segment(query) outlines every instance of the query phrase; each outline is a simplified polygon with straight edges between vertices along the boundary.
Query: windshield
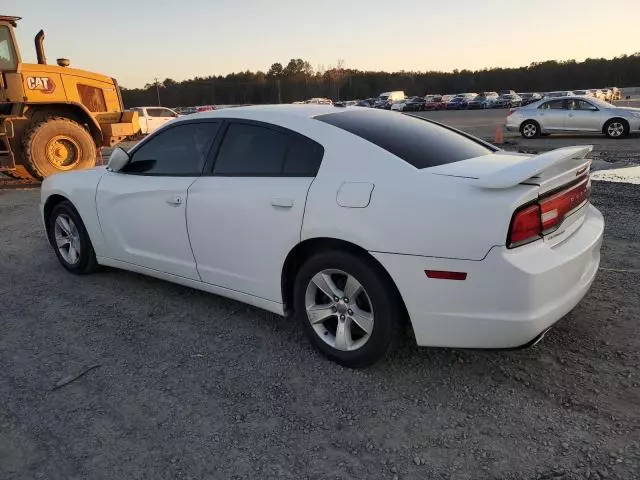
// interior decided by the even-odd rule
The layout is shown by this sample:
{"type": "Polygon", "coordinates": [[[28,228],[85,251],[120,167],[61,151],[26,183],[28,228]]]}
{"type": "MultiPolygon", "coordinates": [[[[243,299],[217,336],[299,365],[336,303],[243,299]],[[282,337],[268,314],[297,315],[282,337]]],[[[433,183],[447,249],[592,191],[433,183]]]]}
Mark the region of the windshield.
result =
{"type": "Polygon", "coordinates": [[[15,70],[17,67],[17,58],[9,29],[7,26],[3,25],[0,28],[0,70],[15,70]]]}
{"type": "Polygon", "coordinates": [[[592,97],[591,98],[590,96],[589,101],[595,105],[601,108],[611,108],[615,107],[615,106],[603,100],[592,97]]]}

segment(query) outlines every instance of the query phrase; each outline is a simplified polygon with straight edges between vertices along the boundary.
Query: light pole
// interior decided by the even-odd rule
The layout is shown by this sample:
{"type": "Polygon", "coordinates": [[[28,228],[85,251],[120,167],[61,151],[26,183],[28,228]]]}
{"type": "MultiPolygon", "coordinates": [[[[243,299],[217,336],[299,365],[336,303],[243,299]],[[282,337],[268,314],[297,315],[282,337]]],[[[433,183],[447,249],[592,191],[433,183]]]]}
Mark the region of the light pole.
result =
{"type": "Polygon", "coordinates": [[[158,106],[161,106],[160,92],[159,87],[159,82],[157,76],[155,79],[155,83],[157,96],[157,100],[158,106]]]}

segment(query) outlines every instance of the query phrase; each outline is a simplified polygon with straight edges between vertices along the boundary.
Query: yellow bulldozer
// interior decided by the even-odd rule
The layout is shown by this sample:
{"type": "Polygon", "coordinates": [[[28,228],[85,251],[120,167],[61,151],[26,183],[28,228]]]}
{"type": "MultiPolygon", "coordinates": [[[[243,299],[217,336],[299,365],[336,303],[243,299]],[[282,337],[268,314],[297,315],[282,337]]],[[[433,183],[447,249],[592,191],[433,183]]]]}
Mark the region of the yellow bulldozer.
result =
{"type": "Polygon", "coordinates": [[[137,112],[125,112],[119,87],[115,79],[99,74],[69,67],[69,59],[58,58],[55,65],[47,64],[43,45],[45,33],[41,30],[35,37],[37,64],[22,63],[14,32],[20,17],[0,16],[0,172],[16,178],[40,180],[55,173],[94,166],[103,146],[111,146],[137,133],[139,129],[137,112]]]}

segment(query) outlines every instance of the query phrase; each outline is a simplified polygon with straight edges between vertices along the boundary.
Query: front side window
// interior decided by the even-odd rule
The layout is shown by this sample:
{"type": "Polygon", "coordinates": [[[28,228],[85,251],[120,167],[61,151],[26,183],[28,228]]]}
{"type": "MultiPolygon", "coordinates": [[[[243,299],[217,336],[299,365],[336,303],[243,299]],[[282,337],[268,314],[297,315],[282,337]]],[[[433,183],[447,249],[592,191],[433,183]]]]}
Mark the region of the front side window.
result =
{"type": "Polygon", "coordinates": [[[17,67],[17,57],[9,28],[6,26],[0,26],[0,70],[15,70],[17,67]]]}
{"type": "Polygon", "coordinates": [[[132,158],[122,171],[123,173],[163,176],[200,176],[209,151],[219,128],[219,122],[204,122],[202,123],[187,123],[162,130],[150,138],[132,153],[132,158]]]}
{"type": "Polygon", "coordinates": [[[549,109],[554,110],[560,110],[564,109],[564,105],[565,101],[563,100],[555,100],[553,101],[545,102],[537,108],[545,110],[549,109]]]}
{"type": "Polygon", "coordinates": [[[311,140],[294,132],[288,132],[254,124],[233,123],[229,126],[221,145],[215,163],[213,171],[213,175],[234,176],[296,176],[311,177],[316,175],[324,152],[323,147],[311,140]]]}

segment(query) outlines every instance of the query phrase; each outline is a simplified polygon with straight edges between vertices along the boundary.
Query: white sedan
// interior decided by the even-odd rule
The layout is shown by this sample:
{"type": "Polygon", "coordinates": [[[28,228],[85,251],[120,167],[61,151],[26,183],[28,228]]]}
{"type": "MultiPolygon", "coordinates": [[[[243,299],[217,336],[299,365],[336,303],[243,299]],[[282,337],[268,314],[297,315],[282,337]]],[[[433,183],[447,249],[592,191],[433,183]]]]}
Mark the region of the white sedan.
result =
{"type": "Polygon", "coordinates": [[[72,273],[89,273],[101,265],[126,269],[229,297],[279,314],[295,316],[313,344],[328,357],[349,367],[365,366],[385,356],[400,340],[405,320],[409,321],[419,345],[473,348],[510,348],[532,343],[577,304],[587,292],[598,269],[604,224],[601,213],[589,203],[589,146],[563,148],[535,156],[506,153],[482,141],[428,120],[374,109],[346,109],[329,106],[285,105],[228,109],[181,117],[160,129],[127,152],[116,149],[105,167],[47,177],[42,186],[42,210],[47,236],[61,264],[72,273]]]}

